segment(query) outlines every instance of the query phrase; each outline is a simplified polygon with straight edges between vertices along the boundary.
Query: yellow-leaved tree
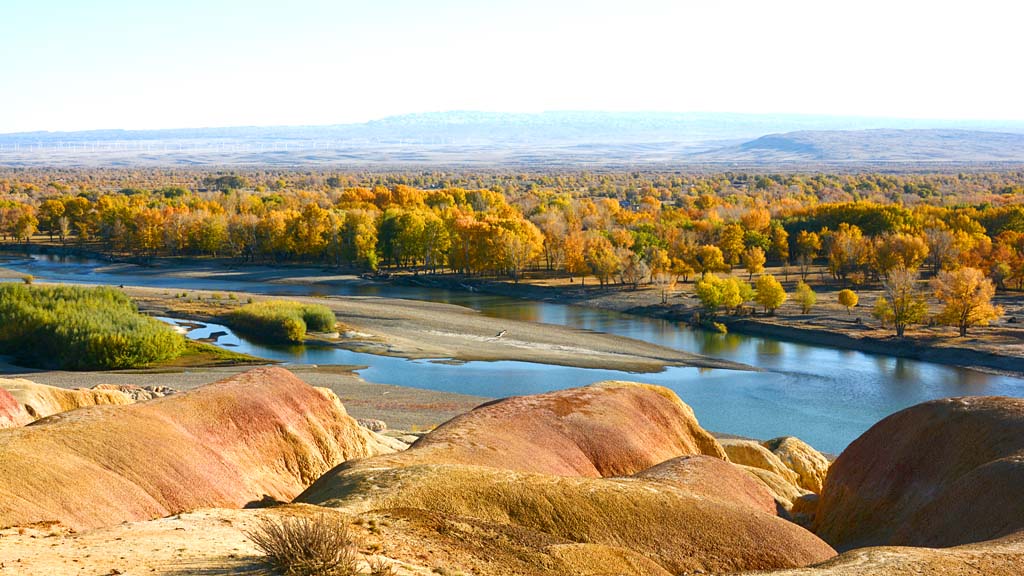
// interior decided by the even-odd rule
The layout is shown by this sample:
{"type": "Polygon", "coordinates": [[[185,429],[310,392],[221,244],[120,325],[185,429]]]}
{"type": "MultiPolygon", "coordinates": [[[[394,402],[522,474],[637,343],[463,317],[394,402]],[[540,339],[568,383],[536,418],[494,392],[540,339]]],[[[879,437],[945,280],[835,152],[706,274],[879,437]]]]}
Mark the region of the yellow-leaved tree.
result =
{"type": "Polygon", "coordinates": [[[935,297],[943,304],[943,308],[936,318],[941,323],[958,327],[960,336],[966,336],[969,327],[975,325],[986,325],[1001,316],[1003,312],[1002,308],[992,304],[995,288],[991,280],[987,278],[980,269],[966,267],[953,271],[942,271],[932,282],[935,297]]]}
{"type": "Polygon", "coordinates": [[[788,297],[781,283],[773,276],[769,274],[764,274],[758,278],[755,285],[756,291],[755,301],[763,307],[766,314],[772,315],[778,307],[784,303],[788,297]]]}
{"type": "Polygon", "coordinates": [[[850,314],[852,307],[856,307],[859,301],[858,295],[850,289],[844,289],[838,292],[838,300],[840,304],[847,308],[848,314],[850,314]]]}
{"type": "Polygon", "coordinates": [[[751,280],[753,274],[759,274],[763,272],[766,259],[765,253],[763,249],[757,246],[752,246],[744,251],[741,256],[742,263],[748,274],[748,280],[751,280]]]}

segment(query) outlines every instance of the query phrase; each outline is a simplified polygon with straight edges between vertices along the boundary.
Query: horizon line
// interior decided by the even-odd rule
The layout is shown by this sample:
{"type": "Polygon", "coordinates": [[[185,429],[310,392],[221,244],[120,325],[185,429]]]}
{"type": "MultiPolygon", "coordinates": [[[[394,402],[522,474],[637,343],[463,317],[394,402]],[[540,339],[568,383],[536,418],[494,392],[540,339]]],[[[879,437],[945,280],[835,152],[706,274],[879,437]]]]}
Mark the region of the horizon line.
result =
{"type": "Polygon", "coordinates": [[[1024,119],[960,118],[941,118],[833,113],[769,112],[705,111],[698,110],[686,111],[656,110],[609,110],[557,109],[537,111],[504,111],[469,109],[450,109],[446,110],[411,112],[385,115],[361,121],[308,124],[250,124],[133,128],[114,127],[61,130],[50,130],[46,129],[0,132],[0,136],[10,136],[40,134],[70,134],[94,132],[140,132],[202,130],[299,128],[320,128],[360,126],[392,119],[421,116],[469,114],[523,116],[541,116],[547,114],[641,115],[712,116],[720,116],[839,119],[953,124],[962,123],[970,124],[1015,125],[1024,125],[1024,119]]]}

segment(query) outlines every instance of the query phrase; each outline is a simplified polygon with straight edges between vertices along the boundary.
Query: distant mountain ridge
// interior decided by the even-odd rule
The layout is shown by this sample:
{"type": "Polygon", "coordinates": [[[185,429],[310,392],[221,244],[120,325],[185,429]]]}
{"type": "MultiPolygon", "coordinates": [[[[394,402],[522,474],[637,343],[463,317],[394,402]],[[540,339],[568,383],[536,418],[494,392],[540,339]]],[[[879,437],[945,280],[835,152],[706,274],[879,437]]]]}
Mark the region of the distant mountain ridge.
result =
{"type": "Polygon", "coordinates": [[[260,126],[155,130],[105,130],[0,134],[0,166],[315,165],[361,166],[556,167],[610,167],[734,163],[767,164],[785,163],[924,162],[1024,162],[1024,122],[946,121],[805,115],[639,112],[579,112],[508,113],[457,111],[395,116],[363,123],[316,126],[260,126]]]}
{"type": "Polygon", "coordinates": [[[737,145],[694,154],[693,159],[697,161],[766,164],[785,162],[814,162],[829,163],[866,162],[1024,162],[1024,134],[946,129],[906,130],[872,129],[853,131],[800,131],[781,134],[771,134],[737,145]]]}

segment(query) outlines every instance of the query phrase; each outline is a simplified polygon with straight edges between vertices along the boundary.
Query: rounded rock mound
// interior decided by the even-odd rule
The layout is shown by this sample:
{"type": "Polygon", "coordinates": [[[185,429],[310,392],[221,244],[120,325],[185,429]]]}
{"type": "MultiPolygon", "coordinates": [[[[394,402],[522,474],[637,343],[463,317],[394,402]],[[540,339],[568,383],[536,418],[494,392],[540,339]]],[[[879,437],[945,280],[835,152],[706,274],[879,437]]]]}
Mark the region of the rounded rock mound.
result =
{"type": "Polygon", "coordinates": [[[967,397],[937,400],[917,405],[883,419],[851,444],[833,463],[827,476],[814,525],[815,532],[840,549],[879,545],[947,547],[996,539],[1024,531],[1024,399],[1000,397],[967,397]]]}
{"type": "Polygon", "coordinates": [[[290,500],[323,473],[346,459],[370,456],[391,451],[375,434],[361,427],[334,401],[281,368],[261,368],[187,392],[125,406],[94,406],[54,415],[28,426],[0,431],[0,527],[55,520],[75,530],[153,518],[202,507],[241,507],[248,504],[290,500]]]}
{"type": "Polygon", "coordinates": [[[669,390],[656,386],[609,381],[581,388],[491,402],[447,422],[403,452],[342,464],[316,482],[295,501],[336,508],[353,515],[399,510],[416,510],[427,516],[439,515],[458,525],[481,523],[483,535],[514,529],[539,541],[553,538],[567,543],[612,547],[650,558],[669,573],[718,572],[796,567],[822,561],[836,554],[826,543],[802,528],[777,516],[774,496],[755,478],[726,460],[722,446],[698,424],[691,409],[669,390]]]}
{"type": "Polygon", "coordinates": [[[609,381],[584,387],[529,396],[512,397],[486,403],[443,424],[417,442],[414,449],[378,460],[378,465],[405,466],[417,463],[436,464],[444,463],[488,466],[511,470],[569,476],[605,477],[630,475],[675,457],[702,454],[725,459],[725,452],[717,441],[699,425],[692,409],[666,388],[643,384],[609,381]]]}
{"type": "Polygon", "coordinates": [[[10,393],[34,420],[84,407],[102,405],[123,405],[133,403],[134,399],[118,390],[108,389],[68,389],[36,383],[26,379],[0,379],[0,387],[10,393]]]}

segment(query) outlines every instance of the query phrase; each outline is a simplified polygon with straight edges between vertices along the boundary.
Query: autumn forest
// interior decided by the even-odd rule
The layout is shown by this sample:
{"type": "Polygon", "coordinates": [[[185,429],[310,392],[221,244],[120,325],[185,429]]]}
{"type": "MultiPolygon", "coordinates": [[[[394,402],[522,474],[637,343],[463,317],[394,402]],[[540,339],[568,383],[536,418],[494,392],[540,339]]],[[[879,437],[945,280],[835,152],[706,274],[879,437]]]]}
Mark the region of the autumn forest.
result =
{"type": "MultiPolygon", "coordinates": [[[[987,302],[994,290],[1024,289],[1024,172],[894,174],[608,173],[347,173],[280,171],[227,172],[176,170],[126,171],[112,169],[85,171],[12,170],[0,175],[0,235],[11,244],[44,243],[83,248],[142,261],[156,257],[221,257],[244,263],[305,263],[371,272],[399,269],[417,274],[447,272],[476,276],[505,277],[517,282],[526,273],[558,274],[603,285],[657,285],[666,295],[682,283],[696,281],[695,290],[709,316],[753,302],[770,314],[787,296],[765,267],[805,280],[814,265],[842,287],[883,286],[887,297],[876,303],[874,314],[902,334],[906,325],[923,319],[923,293],[915,287],[923,277],[932,278],[934,292],[965,290],[987,302]]],[[[945,310],[948,322],[962,328],[994,318],[997,309],[945,310]]],[[[793,296],[807,300],[809,287],[800,282],[793,296]]]]}

